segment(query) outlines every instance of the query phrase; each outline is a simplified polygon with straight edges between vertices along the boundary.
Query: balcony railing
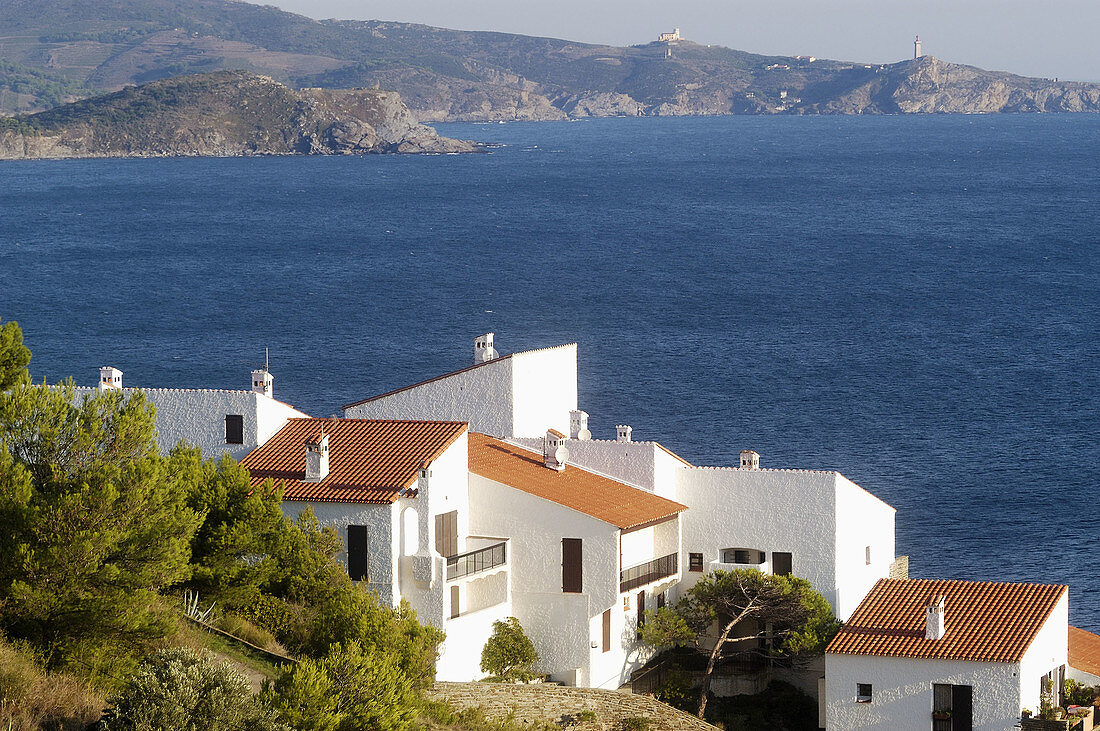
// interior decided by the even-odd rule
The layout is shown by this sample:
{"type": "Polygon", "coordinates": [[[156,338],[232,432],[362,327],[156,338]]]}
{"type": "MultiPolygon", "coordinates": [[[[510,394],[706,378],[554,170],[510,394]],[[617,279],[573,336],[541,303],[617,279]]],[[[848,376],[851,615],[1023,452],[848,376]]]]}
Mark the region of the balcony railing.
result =
{"type": "Polygon", "coordinates": [[[458,579],[476,573],[494,568],[505,564],[507,559],[506,552],[506,541],[483,548],[447,558],[447,567],[446,576],[448,581],[458,579]]]}
{"type": "Polygon", "coordinates": [[[678,553],[673,553],[621,571],[620,576],[620,592],[627,592],[639,587],[678,574],[678,553]]]}

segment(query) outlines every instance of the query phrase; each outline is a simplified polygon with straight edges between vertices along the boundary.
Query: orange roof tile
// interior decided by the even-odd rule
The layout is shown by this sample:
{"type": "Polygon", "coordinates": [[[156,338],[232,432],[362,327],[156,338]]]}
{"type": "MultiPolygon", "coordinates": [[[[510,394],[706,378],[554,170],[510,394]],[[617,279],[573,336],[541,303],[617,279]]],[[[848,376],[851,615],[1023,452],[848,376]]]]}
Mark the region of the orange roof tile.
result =
{"type": "Polygon", "coordinates": [[[473,473],[588,515],[625,530],[670,518],[688,508],[681,504],[569,464],[561,472],[546,467],[541,454],[479,433],[470,433],[469,438],[469,469],[473,473]]]}
{"type": "Polygon", "coordinates": [[[827,648],[826,653],[1001,662],[1019,662],[1057,603],[1067,592],[1067,586],[946,580],[881,579],[875,585],[827,648]],[[933,596],[945,596],[945,636],[938,640],[925,640],[925,607],[933,596]]]}
{"type": "Polygon", "coordinates": [[[437,458],[467,430],[466,422],[294,418],[262,446],[249,453],[240,464],[250,471],[252,485],[259,486],[268,478],[284,485],[286,500],[387,504],[395,501],[402,490],[411,487],[416,481],[420,466],[437,458]],[[305,482],[305,442],[319,438],[322,427],[329,440],[329,474],[320,482],[305,482]]]}
{"type": "Polygon", "coordinates": [[[1100,636],[1073,626],[1068,627],[1068,663],[1070,667],[1090,674],[1100,676],[1100,636]]]}

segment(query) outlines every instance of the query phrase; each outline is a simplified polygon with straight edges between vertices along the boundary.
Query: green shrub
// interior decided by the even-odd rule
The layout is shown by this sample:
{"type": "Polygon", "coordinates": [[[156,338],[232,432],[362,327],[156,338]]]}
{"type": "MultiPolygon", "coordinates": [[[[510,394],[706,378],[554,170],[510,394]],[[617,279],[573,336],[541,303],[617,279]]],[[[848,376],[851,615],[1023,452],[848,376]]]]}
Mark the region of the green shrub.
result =
{"type": "Polygon", "coordinates": [[[66,673],[47,672],[26,646],[11,645],[0,639],[0,728],[4,731],[30,731],[40,729],[56,729],[60,731],[81,731],[101,716],[105,703],[101,695],[85,681],[66,673]]]}
{"type": "Polygon", "coordinates": [[[509,617],[502,621],[498,620],[493,623],[493,632],[482,650],[480,668],[499,679],[529,680],[533,675],[531,667],[538,659],[538,655],[531,640],[527,637],[516,617],[509,617]]]}
{"type": "Polygon", "coordinates": [[[649,718],[636,716],[623,718],[620,723],[620,728],[624,731],[649,731],[652,726],[652,722],[649,718]]]}
{"type": "Polygon", "coordinates": [[[103,719],[103,727],[110,731],[190,731],[200,729],[212,731],[247,729],[251,731],[282,731],[288,728],[277,721],[272,710],[254,699],[247,680],[224,664],[215,664],[209,655],[201,655],[187,649],[177,648],[160,651],[150,656],[118,694],[111,699],[112,707],[103,719]]]}
{"type": "Polygon", "coordinates": [[[226,613],[217,621],[216,626],[222,630],[253,645],[271,652],[286,655],[286,650],[276,639],[272,633],[233,613],[226,613]]]}

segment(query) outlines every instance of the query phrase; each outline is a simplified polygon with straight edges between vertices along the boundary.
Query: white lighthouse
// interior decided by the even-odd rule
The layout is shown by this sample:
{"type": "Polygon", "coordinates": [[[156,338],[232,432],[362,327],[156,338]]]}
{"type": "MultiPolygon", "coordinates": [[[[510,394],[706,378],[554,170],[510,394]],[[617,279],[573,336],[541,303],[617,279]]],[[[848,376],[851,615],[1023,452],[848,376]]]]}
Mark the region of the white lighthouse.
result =
{"type": "Polygon", "coordinates": [[[922,56],[922,46],[921,41],[918,34],[914,42],[914,60],[919,60],[922,56]]]}

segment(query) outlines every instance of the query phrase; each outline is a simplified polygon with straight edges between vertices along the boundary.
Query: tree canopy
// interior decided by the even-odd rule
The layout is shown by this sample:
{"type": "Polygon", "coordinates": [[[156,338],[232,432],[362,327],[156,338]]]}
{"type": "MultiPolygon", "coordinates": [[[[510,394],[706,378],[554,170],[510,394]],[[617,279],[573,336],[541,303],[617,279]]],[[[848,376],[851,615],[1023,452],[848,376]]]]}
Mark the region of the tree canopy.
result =
{"type": "Polygon", "coordinates": [[[647,613],[645,623],[641,629],[643,641],[654,646],[693,646],[709,655],[698,706],[698,717],[704,716],[712,673],[725,648],[731,643],[763,637],[771,641],[778,652],[792,655],[821,652],[839,626],[827,601],[803,578],[766,574],[754,569],[738,569],[731,571],[715,571],[700,578],[674,607],[666,607],[647,613]]]}
{"type": "Polygon", "coordinates": [[[0,392],[7,391],[27,376],[26,369],[31,357],[31,353],[23,344],[22,331],[16,322],[10,321],[0,325],[0,392]]]}

